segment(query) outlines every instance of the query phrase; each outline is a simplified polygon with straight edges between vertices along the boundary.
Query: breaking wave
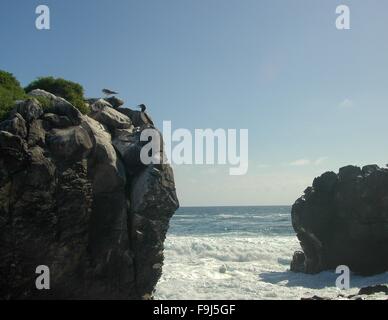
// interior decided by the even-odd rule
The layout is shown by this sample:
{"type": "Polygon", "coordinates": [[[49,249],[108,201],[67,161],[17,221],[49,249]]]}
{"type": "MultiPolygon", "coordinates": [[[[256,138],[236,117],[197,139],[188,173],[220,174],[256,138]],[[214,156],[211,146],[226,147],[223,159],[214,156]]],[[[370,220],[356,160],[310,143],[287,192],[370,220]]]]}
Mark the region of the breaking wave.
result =
{"type": "MultiPolygon", "coordinates": [[[[172,220],[171,228],[165,243],[165,262],[162,276],[156,288],[155,299],[298,299],[315,295],[334,297],[340,293],[334,284],[337,276],[334,272],[323,272],[317,275],[298,274],[289,271],[289,265],[294,251],[300,248],[291,226],[289,207],[249,207],[235,208],[182,208],[172,220]]],[[[351,276],[351,288],[346,294],[356,294],[360,287],[388,282],[388,273],[371,277],[351,276]]]]}

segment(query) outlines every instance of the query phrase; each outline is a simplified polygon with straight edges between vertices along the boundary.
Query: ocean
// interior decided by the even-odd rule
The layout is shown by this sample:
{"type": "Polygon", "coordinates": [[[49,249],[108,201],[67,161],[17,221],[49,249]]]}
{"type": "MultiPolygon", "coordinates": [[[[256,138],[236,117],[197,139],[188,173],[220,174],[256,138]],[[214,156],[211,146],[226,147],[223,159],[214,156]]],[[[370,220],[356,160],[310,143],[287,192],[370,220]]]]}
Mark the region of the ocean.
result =
{"type": "MultiPolygon", "coordinates": [[[[172,219],[165,244],[165,259],[162,276],[155,289],[155,299],[203,299],[207,300],[218,299],[298,299],[315,295],[330,297],[336,297],[340,294],[348,295],[357,293],[360,287],[377,284],[388,283],[388,273],[369,277],[361,277],[352,274],[350,280],[351,289],[344,291],[337,289],[335,283],[338,276],[334,270],[312,275],[293,273],[288,270],[294,250],[301,250],[291,224],[291,206],[256,206],[254,207],[184,207],[179,209],[172,219]]],[[[379,298],[378,294],[373,298],[379,298]]]]}

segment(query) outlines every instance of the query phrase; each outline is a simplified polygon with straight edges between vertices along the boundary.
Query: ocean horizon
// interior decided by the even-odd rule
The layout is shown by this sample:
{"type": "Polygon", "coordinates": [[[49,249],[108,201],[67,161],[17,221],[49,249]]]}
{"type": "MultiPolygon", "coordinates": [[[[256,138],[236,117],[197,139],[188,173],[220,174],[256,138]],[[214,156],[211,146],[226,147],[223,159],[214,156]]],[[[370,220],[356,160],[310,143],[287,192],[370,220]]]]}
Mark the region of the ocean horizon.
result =
{"type": "Polygon", "coordinates": [[[291,223],[291,206],[210,206],[208,207],[181,207],[172,218],[165,243],[165,259],[162,276],[156,287],[155,299],[243,299],[255,299],[282,300],[299,299],[316,295],[335,298],[340,294],[356,294],[361,287],[378,284],[387,283],[388,273],[367,277],[351,274],[350,290],[342,291],[336,287],[336,280],[339,275],[333,270],[313,275],[290,272],[290,264],[294,251],[302,250],[291,223]]]}

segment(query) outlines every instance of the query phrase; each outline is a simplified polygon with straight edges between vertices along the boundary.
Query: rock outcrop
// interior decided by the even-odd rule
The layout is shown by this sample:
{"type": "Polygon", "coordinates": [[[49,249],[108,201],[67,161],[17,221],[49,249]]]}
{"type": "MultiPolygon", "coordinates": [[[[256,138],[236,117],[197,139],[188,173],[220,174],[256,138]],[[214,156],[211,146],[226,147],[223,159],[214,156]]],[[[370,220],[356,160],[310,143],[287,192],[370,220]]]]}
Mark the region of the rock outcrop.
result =
{"type": "Polygon", "coordinates": [[[0,123],[0,299],[144,299],[152,297],[153,290],[161,274],[163,262],[163,246],[170,219],[179,205],[176,194],[172,168],[167,164],[144,166],[139,160],[141,145],[139,137],[142,128],[135,128],[131,118],[115,110],[122,102],[115,101],[115,109],[106,101],[96,99],[91,105],[92,112],[89,116],[83,115],[67,101],[41,90],[33,90],[30,99],[18,102],[8,119],[0,123]],[[35,283],[37,275],[35,271],[40,264],[50,268],[50,290],[37,290],[35,283]],[[50,102],[50,107],[44,109],[36,97],[43,97],[50,102]]]}
{"type": "Polygon", "coordinates": [[[312,186],[306,189],[303,196],[296,201],[292,208],[292,223],[304,252],[295,252],[291,266],[291,270],[296,272],[317,273],[324,270],[333,269],[340,265],[347,265],[353,272],[365,275],[369,275],[388,271],[388,169],[380,168],[376,165],[370,165],[362,168],[351,166],[341,168],[338,174],[331,172],[327,172],[315,179],[312,186]]]}
{"type": "Polygon", "coordinates": [[[300,300],[368,300],[370,299],[377,300],[375,295],[378,294],[380,295],[379,300],[387,300],[388,298],[388,286],[384,285],[376,285],[374,286],[370,286],[361,288],[358,292],[357,294],[347,295],[343,294],[339,294],[335,297],[323,297],[314,295],[313,297],[303,298],[300,300]]]}

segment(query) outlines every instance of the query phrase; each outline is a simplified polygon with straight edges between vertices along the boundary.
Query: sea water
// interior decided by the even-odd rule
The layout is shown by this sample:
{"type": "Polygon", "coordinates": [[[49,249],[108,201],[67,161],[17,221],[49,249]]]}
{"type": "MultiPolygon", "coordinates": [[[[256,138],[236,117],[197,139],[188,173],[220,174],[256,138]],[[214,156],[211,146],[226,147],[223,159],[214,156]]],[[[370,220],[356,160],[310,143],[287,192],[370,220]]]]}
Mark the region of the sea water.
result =
{"type": "MultiPolygon", "coordinates": [[[[162,276],[156,287],[155,299],[298,299],[315,295],[335,298],[340,294],[348,295],[357,293],[359,288],[370,285],[388,283],[388,273],[370,277],[361,277],[352,274],[350,280],[351,289],[343,291],[336,288],[335,283],[338,276],[334,271],[328,271],[315,275],[309,275],[290,272],[289,268],[293,252],[301,249],[291,224],[291,208],[286,206],[258,207],[192,207],[180,208],[172,218],[165,245],[165,260],[162,276]]],[[[379,298],[378,294],[373,298],[379,298]]]]}

